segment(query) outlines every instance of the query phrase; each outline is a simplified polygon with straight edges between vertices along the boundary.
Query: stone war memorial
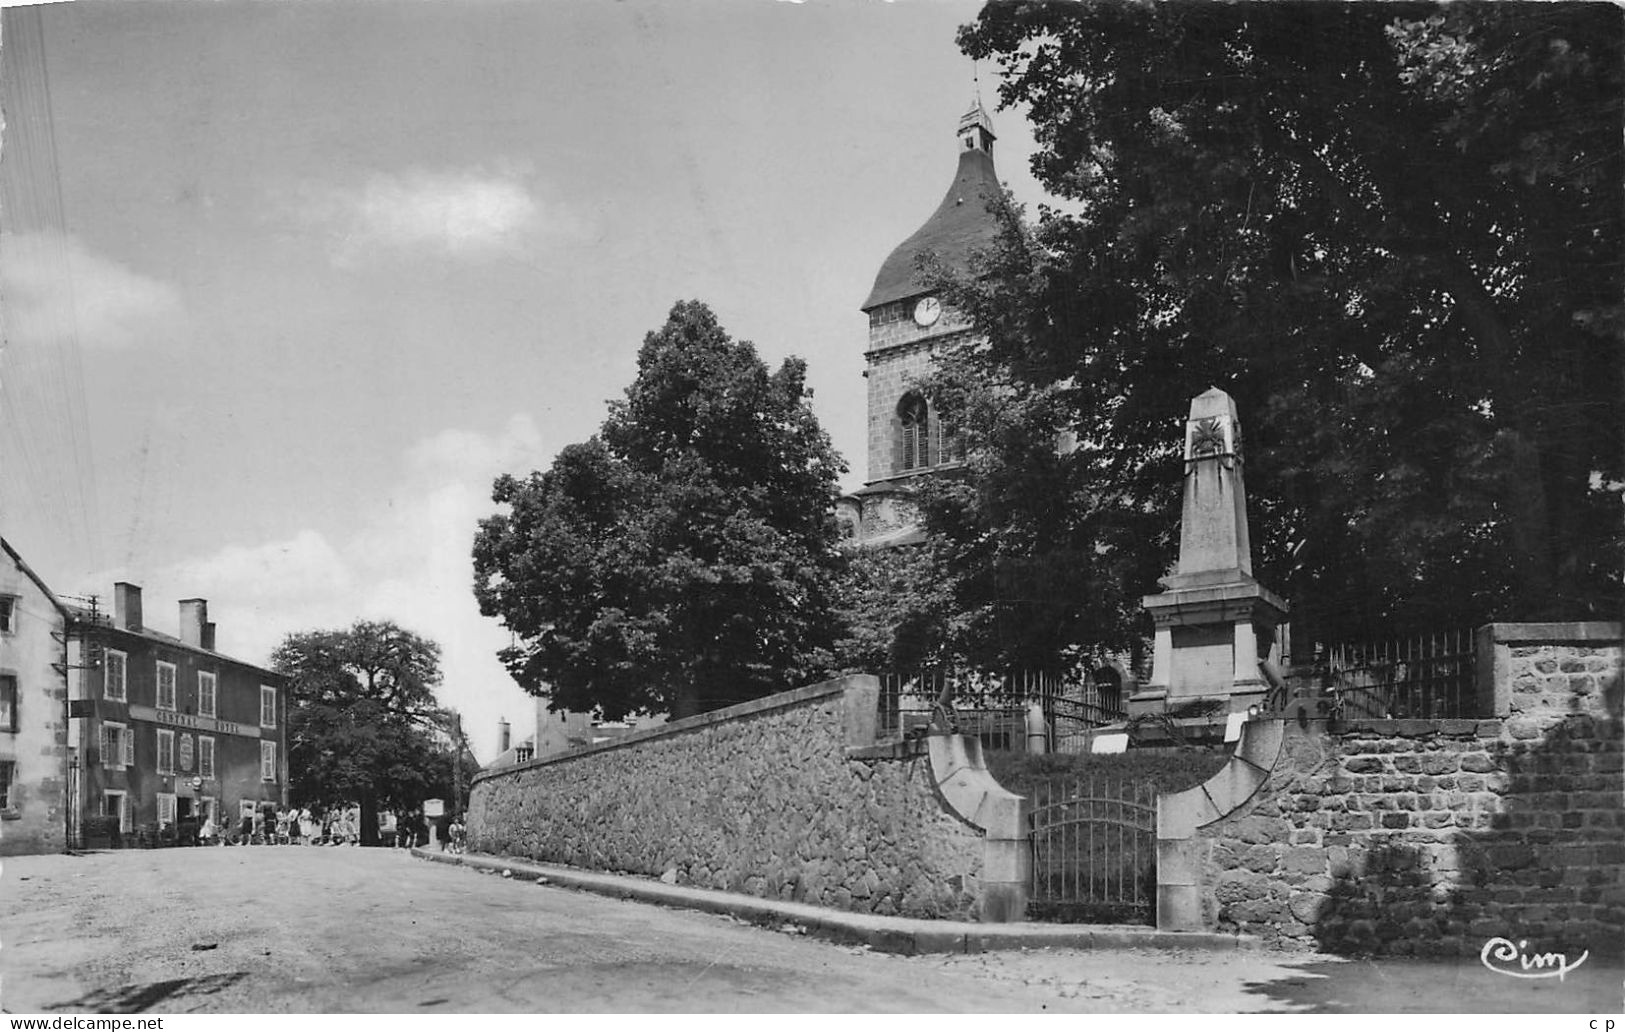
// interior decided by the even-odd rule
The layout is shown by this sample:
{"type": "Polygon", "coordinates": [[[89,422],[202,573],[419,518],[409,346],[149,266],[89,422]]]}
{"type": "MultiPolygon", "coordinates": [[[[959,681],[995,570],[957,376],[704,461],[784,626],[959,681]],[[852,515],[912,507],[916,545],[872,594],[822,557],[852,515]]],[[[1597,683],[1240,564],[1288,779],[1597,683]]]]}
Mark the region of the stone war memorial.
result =
{"type": "Polygon", "coordinates": [[[1242,432],[1233,398],[1219,388],[1211,388],[1191,401],[1184,437],[1184,487],[1179,556],[1173,573],[1160,579],[1165,591],[1145,597],[1143,604],[1155,624],[1152,679],[1148,685],[1129,699],[1129,717],[1150,713],[1182,714],[1242,713],[1263,700],[1268,687],[1260,672],[1260,660],[1281,660],[1277,631],[1287,616],[1287,603],[1253,578],[1243,471],[1242,432]]]}
{"type": "MultiPolygon", "coordinates": [[[[1156,626],[1153,680],[1129,700],[1140,712],[1205,728],[1223,711],[1228,755],[1215,775],[1188,790],[1156,794],[1145,824],[1152,843],[1104,859],[1128,881],[1151,883],[1159,931],[1223,933],[1278,947],[1361,955],[1476,955],[1492,940],[1528,943],[1530,952],[1601,956],[1625,950],[1625,750],[1622,746],[1622,629],[1614,622],[1488,624],[1474,632],[1451,711],[1426,717],[1372,716],[1346,699],[1371,688],[1325,680],[1320,671],[1278,669],[1287,603],[1253,578],[1237,403],[1216,387],[1191,400],[1186,426],[1179,562],[1144,604],[1156,626]]],[[[878,678],[865,674],[792,690],[585,749],[481,773],[473,786],[468,840],[478,852],[645,875],[676,883],[869,914],[994,923],[1024,921],[1067,855],[1045,854],[1036,798],[1012,794],[992,776],[978,738],[938,726],[924,738],[882,727],[878,678]]],[[[1068,809],[1078,843],[1125,842],[1123,803],[1103,815],[1068,809]]]]}

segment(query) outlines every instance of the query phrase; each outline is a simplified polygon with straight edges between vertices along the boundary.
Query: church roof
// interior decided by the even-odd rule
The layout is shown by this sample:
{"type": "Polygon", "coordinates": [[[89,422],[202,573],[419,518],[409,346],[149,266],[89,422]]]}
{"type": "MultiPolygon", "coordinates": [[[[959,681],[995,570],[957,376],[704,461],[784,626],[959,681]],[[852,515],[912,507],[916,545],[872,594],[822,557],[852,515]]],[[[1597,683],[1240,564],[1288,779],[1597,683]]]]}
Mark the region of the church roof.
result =
{"type": "Polygon", "coordinates": [[[955,176],[941,203],[927,221],[892,252],[881,267],[868,298],[861,307],[866,312],[884,304],[927,292],[928,286],[919,272],[919,259],[929,253],[958,273],[968,272],[970,252],[990,245],[997,236],[998,224],[989,206],[1002,192],[990,152],[974,147],[961,150],[955,176]]]}

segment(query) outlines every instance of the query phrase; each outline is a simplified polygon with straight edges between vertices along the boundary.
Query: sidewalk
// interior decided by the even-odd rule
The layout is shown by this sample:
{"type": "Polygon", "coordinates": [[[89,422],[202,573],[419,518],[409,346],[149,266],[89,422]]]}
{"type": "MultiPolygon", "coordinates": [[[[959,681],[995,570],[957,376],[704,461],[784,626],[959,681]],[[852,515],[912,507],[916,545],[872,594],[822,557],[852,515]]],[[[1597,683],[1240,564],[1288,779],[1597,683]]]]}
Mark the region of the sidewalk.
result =
{"type": "Polygon", "coordinates": [[[635,876],[607,874],[514,859],[475,854],[453,854],[415,846],[413,854],[422,859],[496,873],[509,872],[509,877],[609,896],[726,915],[755,924],[774,926],[792,925],[812,936],[845,944],[866,944],[876,950],[898,954],[966,953],[1046,947],[1084,949],[1153,948],[1231,951],[1263,948],[1255,938],[1204,932],[1160,932],[1153,928],[1137,926],[1022,923],[993,924],[959,921],[941,921],[848,912],[721,891],[673,885],[635,876]]]}

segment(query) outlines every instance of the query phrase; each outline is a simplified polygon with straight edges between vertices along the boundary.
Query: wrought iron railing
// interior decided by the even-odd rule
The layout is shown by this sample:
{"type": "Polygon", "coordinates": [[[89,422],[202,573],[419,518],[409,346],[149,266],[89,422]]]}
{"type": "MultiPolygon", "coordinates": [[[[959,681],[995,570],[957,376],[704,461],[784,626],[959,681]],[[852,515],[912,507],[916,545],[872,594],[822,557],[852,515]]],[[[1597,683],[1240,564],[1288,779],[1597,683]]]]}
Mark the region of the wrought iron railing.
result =
{"type": "Polygon", "coordinates": [[[1063,676],[1045,672],[1019,671],[992,673],[977,671],[933,669],[880,675],[879,730],[883,736],[911,735],[930,729],[937,706],[946,700],[952,711],[942,715],[953,722],[960,733],[977,736],[989,748],[1025,749],[1028,709],[1036,703],[1042,713],[1047,752],[1081,752],[1089,730],[1124,720],[1124,693],[1120,685],[1082,675],[1063,676]]]}
{"type": "Polygon", "coordinates": [[[1321,688],[1335,697],[1340,714],[1346,719],[1379,718],[1469,718],[1488,715],[1479,713],[1476,684],[1476,653],[1472,631],[1458,629],[1384,640],[1317,645],[1311,669],[1321,688]]]}

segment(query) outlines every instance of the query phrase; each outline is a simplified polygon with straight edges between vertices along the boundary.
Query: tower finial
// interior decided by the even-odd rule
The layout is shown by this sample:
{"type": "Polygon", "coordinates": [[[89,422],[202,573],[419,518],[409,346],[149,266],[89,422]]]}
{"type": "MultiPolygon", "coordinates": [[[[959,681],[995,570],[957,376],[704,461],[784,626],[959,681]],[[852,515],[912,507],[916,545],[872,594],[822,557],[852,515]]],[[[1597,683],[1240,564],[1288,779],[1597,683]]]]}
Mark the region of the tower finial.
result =
{"type": "Polygon", "coordinates": [[[979,85],[979,68],[973,59],[973,101],[959,122],[958,135],[962,150],[976,150],[991,154],[994,137],[991,120],[982,104],[979,85]]]}

